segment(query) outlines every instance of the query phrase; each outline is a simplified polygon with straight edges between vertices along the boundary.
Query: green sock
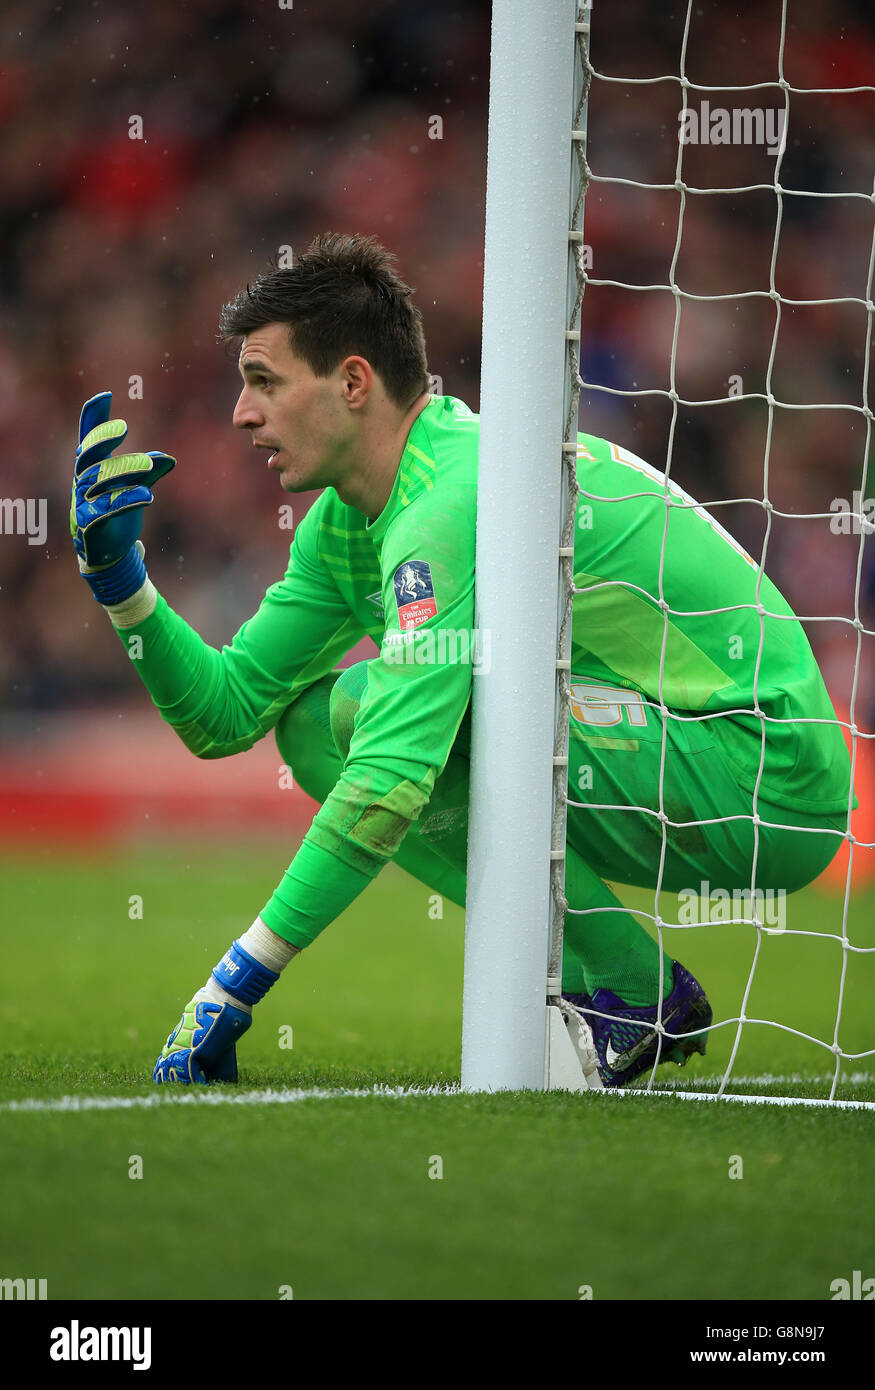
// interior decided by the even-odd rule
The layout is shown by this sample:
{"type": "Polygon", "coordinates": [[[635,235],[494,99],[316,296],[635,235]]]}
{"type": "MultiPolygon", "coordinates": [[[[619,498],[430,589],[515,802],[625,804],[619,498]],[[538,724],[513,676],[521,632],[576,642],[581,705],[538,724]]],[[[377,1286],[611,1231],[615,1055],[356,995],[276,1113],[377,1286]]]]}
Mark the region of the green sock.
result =
{"type": "MultiPolygon", "coordinates": [[[[563,990],[574,993],[593,992],[599,988],[606,988],[617,994],[631,1007],[653,1006],[657,1001],[660,958],[659,945],[605,883],[567,843],[566,848],[566,895],[570,909],[598,909],[582,915],[569,911],[566,916],[563,949],[563,990]]],[[[663,1000],[671,993],[673,982],[671,959],[663,952],[663,1000]]]]}

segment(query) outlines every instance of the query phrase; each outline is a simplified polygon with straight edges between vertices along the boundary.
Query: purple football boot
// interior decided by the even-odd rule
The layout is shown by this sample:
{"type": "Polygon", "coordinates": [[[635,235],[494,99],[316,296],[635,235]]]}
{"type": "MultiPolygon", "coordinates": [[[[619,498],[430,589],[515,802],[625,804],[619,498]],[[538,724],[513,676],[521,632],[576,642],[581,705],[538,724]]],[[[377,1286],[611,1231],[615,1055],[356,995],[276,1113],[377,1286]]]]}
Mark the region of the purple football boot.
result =
{"type": "MultiPolygon", "coordinates": [[[[617,995],[601,987],[592,994],[567,994],[562,996],[580,1009],[592,1031],[598,1057],[600,1075],[605,1087],[622,1087],[642,1073],[652,1069],[658,1048],[657,1007],[630,1007],[617,995]]],[[[705,1054],[708,1028],[712,1022],[712,1011],[703,989],[693,976],[678,962],[673,962],[673,989],[661,1006],[661,1020],[664,1031],[659,1059],[659,1064],[671,1060],[682,1066],[693,1052],[705,1054]]]]}

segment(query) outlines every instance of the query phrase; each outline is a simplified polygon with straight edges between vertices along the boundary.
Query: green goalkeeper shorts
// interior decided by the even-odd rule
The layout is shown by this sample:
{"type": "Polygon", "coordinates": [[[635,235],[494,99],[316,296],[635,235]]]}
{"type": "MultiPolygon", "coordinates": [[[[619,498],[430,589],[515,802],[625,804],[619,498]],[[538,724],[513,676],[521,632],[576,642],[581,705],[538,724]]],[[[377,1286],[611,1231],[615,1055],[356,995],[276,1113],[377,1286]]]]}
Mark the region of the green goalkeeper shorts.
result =
{"type": "MultiPolygon", "coordinates": [[[[620,691],[592,681],[590,698],[582,698],[579,678],[570,720],[567,838],[569,906],[584,910],[617,902],[604,883],[664,889],[674,893],[698,889],[703,882],[730,892],[755,889],[792,892],[813,880],[834,857],[847,827],[847,815],[802,814],[757,798],[758,833],[754,826],[752,793],[742,788],[712,736],[713,720],[667,718],[662,795],[664,822],[659,819],[663,716],[633,691],[620,691]]],[[[338,779],[367,680],[368,661],[324,678],[299,698],[276,727],[279,747],[303,788],[322,801],[338,779]]],[[[396,857],[401,865],[457,902],[464,902],[470,738],[470,705],[446,765],[418,822],[414,822],[396,857]]]]}
{"type": "MultiPolygon", "coordinates": [[[[847,827],[847,815],[800,813],[757,796],[756,814],[762,824],[754,826],[753,792],[740,786],[713,736],[714,719],[665,717],[634,690],[623,690],[583,680],[574,682],[570,723],[567,839],[570,845],[601,878],[628,886],[663,887],[673,893],[695,888],[704,882],[726,891],[751,889],[796,891],[823,871],[837,851],[847,827]],[[663,732],[665,736],[665,759],[662,767],[663,732]]],[[[808,725],[798,726],[802,741],[808,725]]]]}

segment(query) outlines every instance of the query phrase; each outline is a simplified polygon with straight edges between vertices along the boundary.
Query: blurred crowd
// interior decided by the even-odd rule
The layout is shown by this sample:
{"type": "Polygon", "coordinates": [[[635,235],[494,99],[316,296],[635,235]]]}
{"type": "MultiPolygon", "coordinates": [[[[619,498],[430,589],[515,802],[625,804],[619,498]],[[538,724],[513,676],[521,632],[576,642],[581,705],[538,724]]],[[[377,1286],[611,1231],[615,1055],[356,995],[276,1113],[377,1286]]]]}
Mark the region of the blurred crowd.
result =
{"type": "MultiPolygon", "coordinates": [[[[0,680],[9,738],[19,713],[117,703],[133,691],[120,646],[77,575],[67,525],[69,479],[81,402],[111,388],[134,448],[164,449],[179,458],[143,528],[150,574],[172,605],[217,646],[230,638],[284,568],[290,536],[278,523],[281,505],[291,500],[297,520],[314,497],[286,498],[230,418],[239,388],[234,353],[216,343],[218,309],[283,246],[299,252],[320,229],[375,234],[394,252],[423,312],[430,366],[444,390],[478,410],[491,5],[470,0],[433,8],[406,1],[158,0],[148,7],[6,0],[0,104],[3,135],[0,380],[0,495],[48,499],[46,544],[0,535],[0,680]]],[[[678,83],[642,80],[679,73],[685,6],[672,16],[644,0],[596,0],[591,58],[598,73],[590,100],[588,157],[594,174],[583,223],[593,279],[651,286],[675,285],[701,299],[683,300],[677,329],[673,293],[590,284],[584,297],[582,376],[617,392],[667,392],[719,404],[673,409],[666,395],[583,390],[579,427],[625,445],[675,477],[703,502],[748,498],[714,512],[758,556],[765,540],[764,465],[775,512],[769,531],[766,568],[798,612],[813,618],[855,617],[874,627],[875,572],[858,534],[835,535],[822,513],[863,485],[868,422],[841,404],[862,405],[870,317],[862,303],[780,304],[768,298],[712,299],[776,287],[784,300],[866,300],[872,293],[874,95],[794,94],[779,181],[785,189],[867,197],[784,197],[775,255],[777,200],[771,190],[686,196],[678,240],[678,83]],[[774,409],[738,396],[765,391],[777,400],[820,409],[774,409]],[[670,186],[659,190],[602,182],[607,177],[670,186]]],[[[863,4],[790,2],[783,70],[790,87],[831,89],[875,84],[875,28],[863,4]]],[[[770,82],[778,76],[779,1],[726,7],[709,0],[694,8],[685,74],[705,86],[770,82]]],[[[739,190],[773,181],[777,158],[756,145],[684,145],[681,176],[689,187],[739,190]]],[[[818,620],[807,628],[837,699],[849,695],[857,637],[849,625],[818,620]]],[[[784,107],[774,86],[745,93],[688,91],[690,105],[784,107]]],[[[875,720],[875,680],[864,638],[860,715],[875,720]]],[[[522,398],[508,347],[508,409],[522,398]]]]}

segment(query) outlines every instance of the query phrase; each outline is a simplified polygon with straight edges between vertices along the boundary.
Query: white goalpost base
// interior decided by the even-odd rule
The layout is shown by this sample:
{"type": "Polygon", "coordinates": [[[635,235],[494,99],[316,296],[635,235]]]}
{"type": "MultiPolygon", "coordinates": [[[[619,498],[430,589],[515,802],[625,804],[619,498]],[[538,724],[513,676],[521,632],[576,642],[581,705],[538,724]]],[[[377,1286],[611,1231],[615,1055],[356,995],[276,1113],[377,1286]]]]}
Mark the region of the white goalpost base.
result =
{"type": "Polygon", "coordinates": [[[599,1075],[597,1057],[591,1033],[584,1021],[575,1012],[564,1015],[557,1005],[547,1005],[547,1032],[545,1049],[544,1090],[565,1090],[577,1092],[605,1089],[599,1075]]]}

